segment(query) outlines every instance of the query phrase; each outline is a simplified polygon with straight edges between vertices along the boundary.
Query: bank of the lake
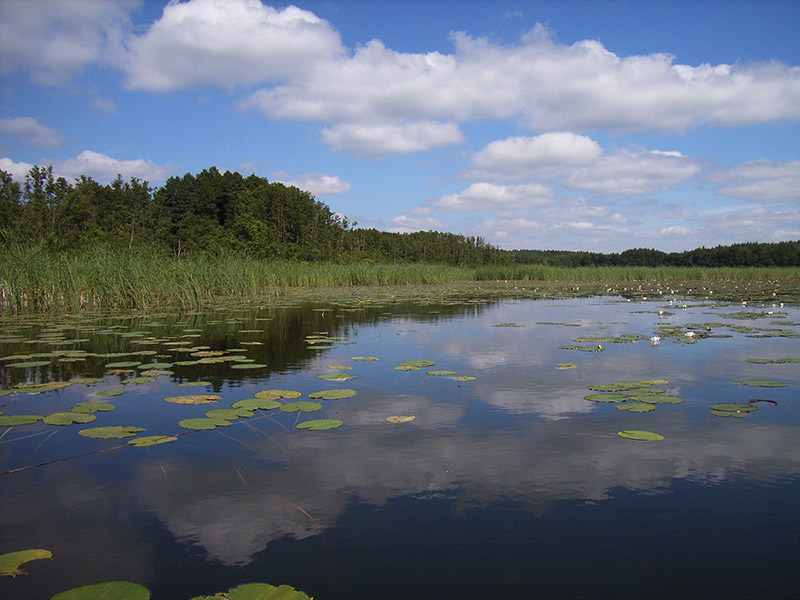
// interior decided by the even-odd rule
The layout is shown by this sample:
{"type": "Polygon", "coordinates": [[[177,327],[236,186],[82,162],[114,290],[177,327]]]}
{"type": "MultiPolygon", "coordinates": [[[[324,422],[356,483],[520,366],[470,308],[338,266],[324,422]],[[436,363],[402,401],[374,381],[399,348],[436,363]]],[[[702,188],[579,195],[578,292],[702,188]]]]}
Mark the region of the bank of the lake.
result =
{"type": "Polygon", "coordinates": [[[585,293],[702,293],[705,289],[712,294],[735,288],[737,295],[752,293],[752,298],[797,301],[800,284],[800,268],[742,267],[718,268],[691,267],[558,267],[539,265],[522,265],[459,267],[438,264],[349,262],[345,263],[317,262],[267,261],[232,255],[196,258],[166,258],[155,253],[90,249],[81,252],[53,253],[37,248],[26,250],[0,252],[0,313],[72,311],[88,308],[131,308],[142,309],[165,306],[197,307],[230,299],[250,299],[274,296],[295,288],[326,288],[338,286],[402,286],[480,282],[483,286],[495,282],[524,282],[528,291],[539,285],[585,293]]]}

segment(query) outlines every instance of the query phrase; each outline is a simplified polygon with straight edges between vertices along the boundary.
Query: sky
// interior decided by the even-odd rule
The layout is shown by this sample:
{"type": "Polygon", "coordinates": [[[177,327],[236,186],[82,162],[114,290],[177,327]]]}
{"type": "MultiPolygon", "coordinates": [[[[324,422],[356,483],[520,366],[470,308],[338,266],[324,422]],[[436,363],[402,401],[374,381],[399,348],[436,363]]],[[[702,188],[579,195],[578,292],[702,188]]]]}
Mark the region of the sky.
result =
{"type": "Polygon", "coordinates": [[[277,4],[255,0],[0,0],[0,167],[21,182],[32,165],[47,166],[70,181],[84,174],[106,184],[119,174],[162,185],[167,178],[213,167],[298,186],[360,226],[400,232],[435,230],[478,236],[497,247],[612,252],[644,247],[670,252],[743,242],[800,241],[800,0],[648,1],[330,0],[277,4]]]}

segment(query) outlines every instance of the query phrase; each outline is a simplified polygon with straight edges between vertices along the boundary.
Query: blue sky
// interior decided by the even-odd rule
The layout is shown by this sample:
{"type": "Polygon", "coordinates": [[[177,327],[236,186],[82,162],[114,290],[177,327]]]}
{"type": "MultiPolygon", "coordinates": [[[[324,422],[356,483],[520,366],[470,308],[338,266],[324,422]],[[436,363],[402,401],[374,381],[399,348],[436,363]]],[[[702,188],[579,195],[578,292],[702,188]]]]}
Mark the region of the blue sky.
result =
{"type": "Polygon", "coordinates": [[[552,1],[530,2],[451,1],[318,1],[276,4],[251,0],[193,0],[178,2],[123,0],[0,0],[0,167],[21,181],[31,165],[49,165],[68,180],[84,174],[106,183],[119,174],[160,185],[169,177],[213,166],[299,186],[362,226],[394,231],[439,230],[479,236],[500,247],[616,252],[639,246],[673,251],[738,242],[800,240],[800,1],[552,1]]]}

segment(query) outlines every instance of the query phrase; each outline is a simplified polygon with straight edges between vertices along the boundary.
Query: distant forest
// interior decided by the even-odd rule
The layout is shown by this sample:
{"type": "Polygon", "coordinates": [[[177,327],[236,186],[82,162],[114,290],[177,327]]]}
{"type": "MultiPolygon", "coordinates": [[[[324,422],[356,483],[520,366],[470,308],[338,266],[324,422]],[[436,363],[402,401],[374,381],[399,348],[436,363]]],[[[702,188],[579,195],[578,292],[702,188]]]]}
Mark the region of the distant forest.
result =
{"type": "Polygon", "coordinates": [[[368,261],[387,263],[420,263],[474,266],[489,264],[539,264],[562,266],[800,266],[800,241],[738,244],[673,253],[649,249],[634,249],[612,254],[548,250],[500,250],[481,238],[434,231],[399,233],[360,228],[305,191],[253,175],[247,177],[212,167],[199,173],[170,178],[157,189],[134,177],[125,182],[120,176],[105,186],[83,175],[72,183],[53,175],[52,167],[34,167],[29,170],[24,182],[14,181],[10,174],[0,169],[0,234],[4,245],[11,242],[44,244],[53,251],[71,251],[98,244],[133,250],[145,249],[177,257],[235,253],[261,259],[335,262],[368,261]]]}

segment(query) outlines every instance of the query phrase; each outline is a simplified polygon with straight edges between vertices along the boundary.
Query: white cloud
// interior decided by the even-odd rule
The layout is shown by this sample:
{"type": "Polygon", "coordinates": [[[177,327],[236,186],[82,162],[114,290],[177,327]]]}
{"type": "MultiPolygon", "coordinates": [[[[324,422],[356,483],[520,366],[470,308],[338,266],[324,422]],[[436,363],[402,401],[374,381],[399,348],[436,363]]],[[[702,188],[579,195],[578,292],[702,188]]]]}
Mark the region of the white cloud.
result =
{"type": "Polygon", "coordinates": [[[537,26],[516,45],[507,46],[459,33],[452,35],[455,52],[418,54],[395,52],[376,40],[356,49],[352,56],[321,62],[297,73],[283,85],[255,92],[246,103],[271,117],[322,122],[421,119],[461,121],[488,118],[518,118],[536,130],[589,129],[679,131],[703,123],[728,126],[800,118],[800,68],[774,63],[754,63],[730,65],[677,65],[669,54],[619,57],[595,41],[581,41],[568,46],[554,42],[542,26],[537,26]]]}
{"type": "Polygon", "coordinates": [[[130,88],[161,92],[196,85],[212,85],[230,88],[240,84],[262,83],[273,79],[293,78],[321,61],[326,63],[344,53],[339,36],[328,23],[310,12],[293,6],[277,9],[264,5],[258,0],[192,0],[180,3],[171,2],[165,7],[162,16],[140,37],[128,39],[127,84],[130,88]]]}
{"type": "Polygon", "coordinates": [[[757,202],[773,203],[791,202],[800,200],[800,160],[787,162],[776,162],[765,160],[758,160],[728,168],[720,169],[707,174],[706,180],[720,184],[717,193],[731,197],[757,202]]]}
{"type": "Polygon", "coordinates": [[[450,212],[466,212],[471,211],[482,212],[504,216],[510,216],[533,207],[551,204],[555,201],[555,195],[552,189],[547,186],[536,183],[510,186],[484,182],[480,182],[471,185],[465,190],[459,193],[445,196],[430,202],[433,207],[450,212]]]}
{"type": "Polygon", "coordinates": [[[139,4],[139,0],[72,0],[68,3],[61,0],[37,0],[36,2],[14,1],[0,1],[0,73],[7,74],[17,71],[27,71],[34,82],[46,85],[64,84],[75,74],[88,65],[95,63],[116,63],[120,57],[122,33],[129,28],[128,11],[139,4]]]}
{"type": "Polygon", "coordinates": [[[112,99],[103,97],[94,97],[91,103],[91,109],[96,112],[103,113],[113,114],[117,112],[117,105],[112,99]]]}
{"type": "Polygon", "coordinates": [[[437,230],[441,231],[446,229],[446,225],[438,219],[433,217],[418,217],[414,218],[403,215],[391,219],[387,230],[391,232],[402,233],[409,233],[419,231],[437,230]]]}
{"type": "Polygon", "coordinates": [[[61,137],[55,130],[40,123],[31,117],[12,117],[0,119],[0,135],[6,135],[19,138],[26,143],[35,146],[54,147],[59,145],[61,137]]]}
{"type": "Polygon", "coordinates": [[[472,157],[473,173],[488,174],[496,178],[527,178],[537,175],[545,175],[560,171],[566,167],[573,167],[594,163],[602,153],[600,145],[589,137],[568,132],[552,132],[533,137],[513,137],[493,141],[472,157]]]}
{"type": "Polygon", "coordinates": [[[323,141],[334,151],[348,151],[359,157],[381,157],[392,154],[405,154],[450,145],[463,143],[464,139],[463,135],[455,124],[426,121],[420,121],[400,125],[392,124],[349,123],[335,125],[322,131],[323,141]]]}
{"type": "Polygon", "coordinates": [[[14,181],[21,183],[25,181],[25,178],[28,172],[34,165],[23,162],[15,162],[5,156],[0,159],[0,170],[6,171],[7,173],[11,174],[14,181]]]}
{"type": "Polygon", "coordinates": [[[316,196],[323,195],[341,194],[351,190],[351,186],[348,182],[343,181],[337,176],[333,176],[320,173],[301,174],[294,180],[285,182],[286,185],[293,186],[306,191],[316,196]]]}
{"type": "Polygon", "coordinates": [[[47,161],[52,164],[54,172],[57,176],[62,176],[68,179],[73,179],[83,175],[91,177],[102,183],[112,181],[119,173],[125,180],[134,177],[153,183],[163,181],[171,173],[172,169],[171,165],[160,166],[147,159],[138,159],[123,161],[98,153],[86,150],[71,159],[47,161]]]}

